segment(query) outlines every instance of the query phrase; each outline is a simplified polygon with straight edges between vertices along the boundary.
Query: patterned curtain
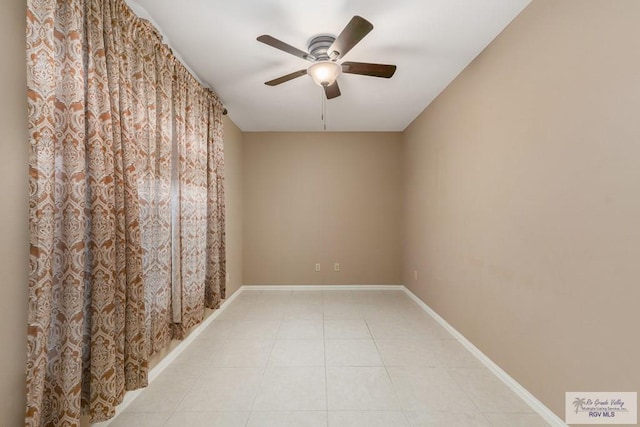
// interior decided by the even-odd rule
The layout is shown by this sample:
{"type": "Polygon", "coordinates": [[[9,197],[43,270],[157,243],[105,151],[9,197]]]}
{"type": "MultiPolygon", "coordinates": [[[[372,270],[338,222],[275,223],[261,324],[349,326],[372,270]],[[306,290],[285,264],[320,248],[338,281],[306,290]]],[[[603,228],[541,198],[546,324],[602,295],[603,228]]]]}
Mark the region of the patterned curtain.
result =
{"type": "Polygon", "coordinates": [[[224,166],[221,104],[217,100],[206,96],[206,90],[198,85],[194,79],[179,63],[175,66],[183,71],[176,73],[173,89],[174,123],[175,141],[185,141],[174,146],[173,179],[173,294],[172,301],[173,337],[180,339],[195,325],[202,321],[205,308],[217,308],[225,293],[225,256],[224,179],[223,170],[224,166]]]}
{"type": "Polygon", "coordinates": [[[174,295],[179,295],[180,301],[173,306],[173,320],[176,325],[175,334],[178,338],[182,338],[188,329],[201,321],[204,315],[204,302],[206,247],[206,233],[200,232],[206,229],[207,168],[206,145],[206,134],[202,135],[203,121],[197,119],[202,117],[203,101],[191,76],[181,74],[174,80],[175,128],[177,139],[186,142],[179,145],[175,154],[178,191],[176,220],[178,235],[174,256],[180,258],[176,265],[180,266],[174,278],[174,295]]]}
{"type": "Polygon", "coordinates": [[[209,308],[217,308],[226,291],[225,208],[223,134],[222,116],[220,106],[209,99],[206,106],[208,116],[207,139],[207,241],[205,293],[205,306],[209,308]]]}
{"type": "Polygon", "coordinates": [[[122,0],[27,0],[27,54],[30,160],[30,257],[26,426],[78,426],[81,414],[89,414],[92,423],[112,417],[126,390],[144,387],[147,382],[147,362],[150,355],[164,348],[172,338],[180,338],[203,318],[204,307],[216,308],[224,294],[224,198],[221,104],[214,94],[201,86],[174,57],[151,25],[135,16],[122,0]]]}
{"type": "Polygon", "coordinates": [[[145,325],[146,337],[150,355],[166,347],[172,339],[171,299],[172,243],[171,238],[172,216],[171,182],[173,131],[172,85],[174,69],[173,62],[167,54],[165,47],[152,41],[159,38],[151,26],[143,22],[146,31],[140,31],[142,37],[150,38],[145,43],[131,45],[135,50],[132,54],[131,61],[135,65],[133,90],[138,101],[136,136],[136,140],[144,144],[139,166],[142,180],[140,185],[141,233],[144,257],[143,262],[145,285],[146,321],[145,325]]]}

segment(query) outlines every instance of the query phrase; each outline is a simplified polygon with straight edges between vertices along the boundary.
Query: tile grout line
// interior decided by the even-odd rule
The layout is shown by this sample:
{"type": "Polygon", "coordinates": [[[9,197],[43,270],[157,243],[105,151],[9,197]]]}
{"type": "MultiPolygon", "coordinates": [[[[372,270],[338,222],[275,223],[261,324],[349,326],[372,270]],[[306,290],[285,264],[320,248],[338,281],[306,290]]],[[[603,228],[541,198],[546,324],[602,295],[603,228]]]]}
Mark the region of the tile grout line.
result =
{"type": "Polygon", "coordinates": [[[181,403],[183,402],[190,390],[194,387],[198,380],[194,380],[196,381],[190,382],[190,384],[183,393],[175,407],[163,424],[163,425],[167,425],[173,416],[177,413],[181,403]]]}
{"type": "Polygon", "coordinates": [[[328,427],[329,421],[329,406],[328,383],[328,373],[326,345],[326,336],[325,323],[324,300],[324,295],[322,298],[322,314],[323,336],[323,349],[324,357],[325,379],[325,389],[326,425],[328,427]]]}
{"type": "Polygon", "coordinates": [[[365,323],[373,341],[386,373],[391,384],[397,400],[400,406],[400,410],[404,419],[406,422],[406,426],[412,426],[407,416],[407,412],[403,406],[397,390],[396,385],[392,378],[390,373],[386,362],[383,358],[381,353],[376,339],[373,333],[369,324],[369,320],[365,318],[365,323]]]}
{"type": "MultiPolygon", "coordinates": [[[[259,394],[264,381],[271,357],[273,353],[278,336],[283,324],[284,314],[283,314],[279,321],[280,323],[277,330],[274,335],[273,342],[269,356],[265,365],[263,368],[262,378],[254,395],[245,426],[246,427],[248,426],[253,414],[256,401],[259,394]]],[[[238,290],[243,292],[246,290],[242,287],[238,290]]]]}
{"type": "Polygon", "coordinates": [[[473,404],[477,411],[482,417],[485,420],[489,423],[489,421],[482,410],[473,398],[454,376],[450,372],[451,367],[443,366],[442,369],[457,386],[464,396],[466,396],[469,401],[473,404]]]}

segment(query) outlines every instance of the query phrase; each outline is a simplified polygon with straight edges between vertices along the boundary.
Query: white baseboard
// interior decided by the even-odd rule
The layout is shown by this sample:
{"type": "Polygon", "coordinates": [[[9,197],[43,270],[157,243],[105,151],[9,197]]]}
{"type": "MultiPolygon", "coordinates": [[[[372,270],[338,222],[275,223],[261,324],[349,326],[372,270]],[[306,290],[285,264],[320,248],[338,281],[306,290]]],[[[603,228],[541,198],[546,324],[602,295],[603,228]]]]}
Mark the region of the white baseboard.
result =
{"type": "MultiPolygon", "coordinates": [[[[219,308],[212,313],[189,334],[185,339],[181,341],[155,366],[148,372],[148,381],[149,385],[190,345],[224,310],[242,291],[238,290],[229,297],[223,301],[219,308]]],[[[116,407],[116,415],[109,420],[103,422],[90,424],[93,427],[106,427],[132,403],[146,388],[126,392],[122,402],[116,407]]]]}
{"type": "Polygon", "coordinates": [[[393,290],[402,291],[406,288],[402,285],[244,285],[239,288],[239,291],[318,291],[326,291],[337,290],[345,291],[378,290],[393,290]]]}
{"type": "Polygon", "coordinates": [[[403,285],[404,292],[451,334],[484,365],[526,403],[546,421],[552,426],[557,427],[565,427],[568,425],[554,413],[521,385],[503,370],[452,326],[424,302],[403,285]]]}
{"type": "MultiPolygon", "coordinates": [[[[345,291],[386,290],[403,291],[452,335],[483,364],[547,422],[553,427],[567,427],[567,424],[483,353],[430,307],[403,285],[272,285],[243,285],[226,300],[222,304],[220,308],[213,313],[191,332],[187,338],[179,343],[165,358],[149,372],[149,383],[155,380],[196,338],[232,301],[245,291],[345,291]]],[[[145,389],[127,392],[121,404],[117,407],[116,416],[123,412],[145,389]]],[[[92,424],[92,427],[107,427],[115,417],[108,421],[92,424]]]]}

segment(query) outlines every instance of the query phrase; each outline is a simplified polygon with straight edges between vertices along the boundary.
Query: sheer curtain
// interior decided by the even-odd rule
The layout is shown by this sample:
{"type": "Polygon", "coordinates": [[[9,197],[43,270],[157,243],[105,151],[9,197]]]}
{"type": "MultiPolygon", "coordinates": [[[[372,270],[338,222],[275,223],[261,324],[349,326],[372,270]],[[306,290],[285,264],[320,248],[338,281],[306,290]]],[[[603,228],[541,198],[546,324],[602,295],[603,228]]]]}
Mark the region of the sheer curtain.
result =
{"type": "Polygon", "coordinates": [[[78,425],[81,414],[89,414],[92,422],[111,418],[125,391],[146,386],[148,357],[166,346],[172,338],[180,338],[204,317],[204,307],[215,308],[224,296],[224,196],[221,103],[214,94],[200,85],[174,57],[150,24],[136,17],[122,0],[27,0],[27,54],[30,161],[30,256],[26,425],[41,426],[78,425]]]}

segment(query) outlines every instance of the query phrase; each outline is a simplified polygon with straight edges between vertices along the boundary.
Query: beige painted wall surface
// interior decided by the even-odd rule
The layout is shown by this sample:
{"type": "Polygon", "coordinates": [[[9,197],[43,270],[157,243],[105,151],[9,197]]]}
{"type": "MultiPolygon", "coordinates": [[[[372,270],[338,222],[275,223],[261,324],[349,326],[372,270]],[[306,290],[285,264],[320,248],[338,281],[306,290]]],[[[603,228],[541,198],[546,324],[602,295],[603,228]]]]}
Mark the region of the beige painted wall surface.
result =
{"type": "Polygon", "coordinates": [[[2,202],[0,210],[0,282],[0,341],[3,345],[0,356],[0,426],[16,426],[24,424],[25,396],[25,384],[28,252],[28,162],[26,89],[25,36],[25,18],[26,2],[22,0],[5,0],[0,3],[0,58],[0,94],[0,129],[2,133],[0,140],[0,198],[2,202]]]}
{"type": "Polygon", "coordinates": [[[226,115],[223,122],[224,133],[225,167],[226,231],[227,269],[227,292],[225,296],[229,297],[243,284],[242,273],[243,266],[242,257],[242,213],[243,209],[242,188],[242,134],[239,128],[226,115]]]}
{"type": "Polygon", "coordinates": [[[535,0],[410,126],[404,134],[406,171],[404,280],[412,290],[539,399],[564,419],[564,391],[640,391],[640,342],[638,338],[640,285],[640,2],[634,0],[535,0]]]}
{"type": "Polygon", "coordinates": [[[244,185],[244,284],[399,284],[401,280],[401,134],[397,133],[244,133],[243,171],[244,185]],[[341,264],[341,272],[335,272],[333,268],[336,262],[341,264]],[[315,272],[315,263],[321,263],[321,272],[315,272]]]}

